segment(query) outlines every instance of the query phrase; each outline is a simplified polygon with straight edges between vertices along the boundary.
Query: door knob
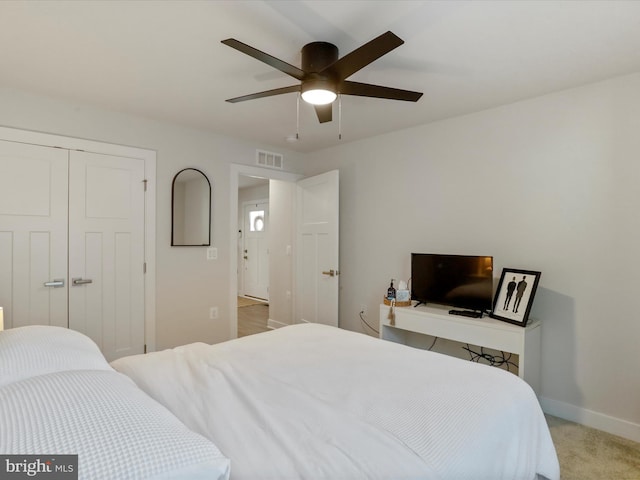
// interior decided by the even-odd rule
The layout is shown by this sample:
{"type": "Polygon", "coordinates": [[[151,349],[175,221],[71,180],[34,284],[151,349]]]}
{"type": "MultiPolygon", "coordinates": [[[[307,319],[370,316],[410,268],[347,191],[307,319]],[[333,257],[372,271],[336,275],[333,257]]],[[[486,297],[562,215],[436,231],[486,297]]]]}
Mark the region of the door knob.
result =
{"type": "Polygon", "coordinates": [[[83,285],[86,284],[90,284],[92,283],[92,279],[87,279],[77,278],[73,278],[72,281],[73,286],[83,285]]]}
{"type": "Polygon", "coordinates": [[[47,287],[57,288],[64,287],[65,281],[64,283],[64,279],[54,279],[53,281],[47,282],[44,283],[44,286],[47,287]]]}
{"type": "Polygon", "coordinates": [[[339,273],[339,271],[332,269],[328,271],[323,271],[322,273],[323,275],[327,275],[332,277],[338,275],[339,273]]]}

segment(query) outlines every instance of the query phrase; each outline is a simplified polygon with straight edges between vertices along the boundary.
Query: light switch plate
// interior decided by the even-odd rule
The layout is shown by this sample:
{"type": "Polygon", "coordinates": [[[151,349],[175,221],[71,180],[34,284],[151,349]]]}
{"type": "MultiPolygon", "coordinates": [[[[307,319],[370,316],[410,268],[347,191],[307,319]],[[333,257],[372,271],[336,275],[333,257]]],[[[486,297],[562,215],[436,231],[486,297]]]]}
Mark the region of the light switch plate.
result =
{"type": "Polygon", "coordinates": [[[206,254],[207,260],[216,260],[217,258],[217,248],[215,247],[209,247],[208,249],[207,247],[207,252],[206,254]]]}

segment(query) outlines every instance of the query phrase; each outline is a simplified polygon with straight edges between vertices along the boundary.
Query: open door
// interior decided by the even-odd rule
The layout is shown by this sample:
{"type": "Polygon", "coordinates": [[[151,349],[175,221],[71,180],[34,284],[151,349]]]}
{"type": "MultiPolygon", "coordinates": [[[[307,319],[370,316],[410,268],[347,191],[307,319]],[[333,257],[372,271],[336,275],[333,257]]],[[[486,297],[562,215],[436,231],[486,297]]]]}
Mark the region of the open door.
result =
{"type": "Polygon", "coordinates": [[[339,274],[339,172],[335,170],[312,177],[306,178],[297,182],[297,213],[296,230],[297,234],[296,277],[296,323],[310,322],[338,326],[339,274]]]}

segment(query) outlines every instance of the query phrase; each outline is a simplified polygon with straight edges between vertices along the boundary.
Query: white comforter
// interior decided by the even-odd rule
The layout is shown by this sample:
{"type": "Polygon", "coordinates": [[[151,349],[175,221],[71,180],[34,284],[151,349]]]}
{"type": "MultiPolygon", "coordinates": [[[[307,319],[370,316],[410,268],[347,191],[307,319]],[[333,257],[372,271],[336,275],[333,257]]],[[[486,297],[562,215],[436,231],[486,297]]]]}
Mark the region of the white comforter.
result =
{"type": "Polygon", "coordinates": [[[534,480],[538,475],[554,480],[560,478],[557,457],[542,411],[531,388],[516,376],[501,370],[426,351],[414,349],[327,326],[306,323],[211,346],[199,343],[155,353],[123,358],[111,363],[114,368],[132,377],[140,387],[165,406],[192,429],[212,440],[231,461],[232,480],[285,479],[361,479],[534,480]]]}

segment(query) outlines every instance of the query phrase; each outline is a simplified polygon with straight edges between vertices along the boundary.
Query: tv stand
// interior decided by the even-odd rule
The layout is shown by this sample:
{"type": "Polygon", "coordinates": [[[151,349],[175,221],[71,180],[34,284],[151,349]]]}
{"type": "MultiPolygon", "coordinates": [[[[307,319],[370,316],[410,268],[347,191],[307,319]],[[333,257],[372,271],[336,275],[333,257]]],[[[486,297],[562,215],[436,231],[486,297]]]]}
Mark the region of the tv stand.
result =
{"type": "Polygon", "coordinates": [[[449,315],[454,315],[463,316],[471,318],[482,318],[484,314],[480,311],[458,310],[452,310],[454,309],[448,311],[449,315]]]}
{"type": "Polygon", "coordinates": [[[437,337],[511,353],[519,355],[518,376],[526,381],[537,394],[540,390],[541,336],[541,321],[531,319],[525,328],[488,317],[477,318],[449,315],[447,307],[436,305],[414,307],[394,307],[395,317],[393,326],[388,317],[390,306],[382,304],[380,308],[380,339],[412,346],[418,346],[430,343],[425,336],[437,337]]]}

